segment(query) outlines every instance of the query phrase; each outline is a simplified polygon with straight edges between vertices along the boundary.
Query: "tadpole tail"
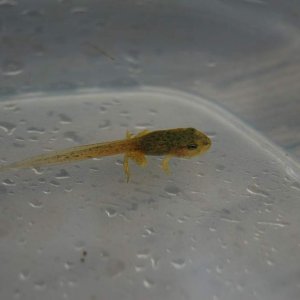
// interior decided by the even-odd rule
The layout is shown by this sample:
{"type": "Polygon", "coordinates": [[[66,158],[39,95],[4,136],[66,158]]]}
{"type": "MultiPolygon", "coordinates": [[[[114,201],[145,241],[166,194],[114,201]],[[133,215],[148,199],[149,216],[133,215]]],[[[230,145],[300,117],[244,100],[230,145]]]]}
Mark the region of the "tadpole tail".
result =
{"type": "Polygon", "coordinates": [[[9,164],[0,166],[0,172],[16,169],[23,168],[28,168],[68,163],[87,159],[96,158],[113,155],[119,154],[128,151],[130,144],[125,140],[120,140],[118,141],[92,144],[74,147],[37,156],[9,164]]]}

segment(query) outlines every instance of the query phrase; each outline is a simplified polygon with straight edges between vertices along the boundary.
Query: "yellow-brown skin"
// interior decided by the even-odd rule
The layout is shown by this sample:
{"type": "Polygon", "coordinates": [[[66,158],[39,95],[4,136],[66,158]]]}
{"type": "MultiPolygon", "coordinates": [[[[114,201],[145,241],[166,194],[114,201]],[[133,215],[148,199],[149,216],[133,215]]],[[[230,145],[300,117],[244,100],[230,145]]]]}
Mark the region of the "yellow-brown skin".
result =
{"type": "Polygon", "coordinates": [[[171,129],[152,131],[145,130],[134,136],[134,135],[128,132],[126,139],[109,142],[85,145],[71,148],[64,150],[58,151],[48,154],[38,156],[25,160],[0,167],[0,171],[18,168],[23,168],[38,167],[53,164],[59,164],[87,159],[96,158],[120,154],[124,153],[124,170],[128,183],[130,176],[128,159],[134,160],[138,165],[145,166],[147,162],[145,155],[154,155],[165,156],[162,165],[164,171],[169,172],[169,159],[172,157],[192,157],[206,152],[211,147],[211,140],[203,133],[193,128],[178,128],[176,129],[171,129]]]}

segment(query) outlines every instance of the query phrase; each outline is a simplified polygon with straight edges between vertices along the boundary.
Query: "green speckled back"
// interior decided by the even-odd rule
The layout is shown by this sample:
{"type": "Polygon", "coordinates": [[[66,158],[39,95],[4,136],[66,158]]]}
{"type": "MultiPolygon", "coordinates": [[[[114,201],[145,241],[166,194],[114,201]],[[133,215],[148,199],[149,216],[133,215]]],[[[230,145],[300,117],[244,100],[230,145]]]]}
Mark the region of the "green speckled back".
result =
{"type": "Polygon", "coordinates": [[[179,129],[174,129],[155,131],[148,134],[140,138],[139,145],[139,149],[146,155],[166,155],[171,153],[175,150],[185,147],[189,143],[194,142],[195,137],[194,132],[195,134],[196,130],[192,128],[177,128],[179,129]]]}

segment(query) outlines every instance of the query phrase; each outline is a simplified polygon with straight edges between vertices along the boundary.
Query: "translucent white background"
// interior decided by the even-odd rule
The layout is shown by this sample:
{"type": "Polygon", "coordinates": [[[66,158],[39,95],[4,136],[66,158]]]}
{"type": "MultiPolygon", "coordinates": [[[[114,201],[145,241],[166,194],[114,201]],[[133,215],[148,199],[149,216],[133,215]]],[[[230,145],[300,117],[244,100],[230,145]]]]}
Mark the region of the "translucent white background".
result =
{"type": "Polygon", "coordinates": [[[299,169],[297,163],[286,156],[300,157],[299,84],[299,4],[295,1],[110,1],[28,1],[0,0],[0,92],[1,96],[0,123],[1,160],[9,162],[54,149],[86,143],[121,138],[127,129],[137,132],[145,128],[156,129],[171,127],[193,126],[208,133],[213,138],[213,148],[204,156],[191,160],[172,160],[170,177],[161,172],[159,158],[151,158],[147,169],[132,166],[132,181],[127,186],[122,173],[121,156],[60,167],[47,168],[36,171],[25,170],[1,174],[0,199],[0,294],[3,299],[228,299],[300,299],[300,271],[299,202],[300,196],[299,169]],[[226,108],[282,148],[283,152],[220,109],[196,97],[190,103],[190,96],[176,92],[181,90],[199,96],[226,108]],[[115,91],[106,94],[103,88],[115,91]]]}
{"type": "Polygon", "coordinates": [[[178,88],[201,95],[222,105],[256,128],[295,156],[300,157],[299,79],[299,35],[299,13],[300,5],[297,1],[265,0],[185,0],[179,1],[135,0],[76,0],[30,1],[6,0],[0,2],[0,36],[1,40],[0,59],[0,98],[5,99],[12,95],[30,91],[67,91],[83,87],[111,87],[149,85],[178,88]]]}

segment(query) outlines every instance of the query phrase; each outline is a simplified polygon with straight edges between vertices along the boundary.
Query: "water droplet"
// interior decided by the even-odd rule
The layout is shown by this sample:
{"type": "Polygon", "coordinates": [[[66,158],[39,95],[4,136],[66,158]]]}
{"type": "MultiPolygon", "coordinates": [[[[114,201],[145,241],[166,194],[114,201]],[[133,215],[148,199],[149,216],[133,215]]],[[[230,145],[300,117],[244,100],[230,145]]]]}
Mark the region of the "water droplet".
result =
{"type": "Polygon", "coordinates": [[[2,181],[3,185],[8,186],[15,186],[16,185],[15,182],[10,179],[5,179],[4,181],[3,179],[3,183],[2,181]]]}
{"type": "Polygon", "coordinates": [[[152,228],[154,227],[145,227],[145,231],[150,235],[154,234],[155,232],[156,231],[152,228]]]}
{"type": "Polygon", "coordinates": [[[6,133],[8,134],[6,135],[12,135],[16,128],[17,127],[13,124],[8,122],[0,122],[0,129],[1,129],[6,133]]]}
{"type": "Polygon", "coordinates": [[[152,124],[150,123],[139,123],[137,124],[136,124],[135,128],[138,130],[143,130],[148,129],[152,127],[152,124]]]}
{"type": "Polygon", "coordinates": [[[120,115],[126,117],[130,116],[129,115],[129,111],[127,110],[122,110],[121,112],[120,110],[120,115]]]}
{"type": "Polygon", "coordinates": [[[170,185],[165,187],[165,191],[166,191],[168,195],[173,196],[175,196],[180,193],[180,189],[176,186],[170,185]]]}
{"type": "Polygon", "coordinates": [[[216,171],[220,171],[219,172],[224,170],[225,168],[225,166],[220,164],[216,166],[216,171]]]}
{"type": "Polygon", "coordinates": [[[23,67],[21,63],[20,62],[9,60],[11,61],[5,61],[2,65],[2,74],[6,76],[15,76],[21,74],[23,71],[23,67]]]}
{"type": "Polygon", "coordinates": [[[209,227],[209,231],[214,232],[216,232],[216,228],[211,226],[209,227]]]}
{"type": "Polygon", "coordinates": [[[294,182],[291,186],[291,188],[298,190],[300,190],[300,183],[298,182],[294,182]]]}
{"type": "Polygon", "coordinates": [[[21,148],[25,147],[26,146],[22,143],[20,143],[14,142],[13,145],[14,147],[21,148]]]}
{"type": "Polygon", "coordinates": [[[115,162],[116,165],[119,166],[123,166],[123,161],[119,159],[118,158],[115,162]]]}
{"type": "Polygon", "coordinates": [[[247,191],[251,194],[260,196],[264,197],[268,197],[270,195],[267,192],[259,188],[260,187],[256,184],[252,184],[254,185],[249,185],[247,189],[247,191]]]}
{"type": "Polygon", "coordinates": [[[22,137],[15,137],[15,140],[20,142],[24,142],[26,140],[22,137]]]}
{"type": "Polygon", "coordinates": [[[137,254],[137,258],[141,259],[145,259],[149,258],[150,254],[150,250],[148,249],[142,249],[144,250],[140,250],[137,254]]]}
{"type": "Polygon", "coordinates": [[[140,52],[136,50],[131,49],[131,50],[128,51],[128,55],[127,55],[124,57],[127,62],[134,64],[138,64],[139,60],[140,52]]]}
{"type": "Polygon", "coordinates": [[[72,190],[72,187],[67,187],[63,190],[68,193],[71,192],[72,192],[73,188],[72,190]]]}
{"type": "Polygon", "coordinates": [[[72,142],[79,143],[79,144],[82,143],[82,139],[76,132],[72,131],[67,131],[69,132],[65,132],[63,135],[66,139],[72,142]]]}
{"type": "Polygon", "coordinates": [[[207,67],[212,68],[213,68],[217,66],[217,63],[214,61],[208,61],[206,64],[207,67]]]}
{"type": "Polygon", "coordinates": [[[30,276],[30,274],[28,270],[24,270],[20,272],[19,275],[20,280],[24,281],[28,279],[30,276]]]}
{"type": "Polygon", "coordinates": [[[83,249],[84,247],[85,249],[85,243],[82,241],[77,241],[75,244],[75,250],[78,251],[82,251],[83,249]]]}
{"type": "Polygon", "coordinates": [[[223,268],[221,266],[217,265],[216,267],[216,271],[219,275],[220,274],[223,272],[223,268]]]}
{"type": "Polygon", "coordinates": [[[155,232],[153,228],[151,227],[145,227],[145,233],[142,234],[143,237],[147,237],[154,234],[155,232]]]}
{"type": "Polygon", "coordinates": [[[74,266],[74,264],[70,262],[66,262],[65,264],[64,262],[64,268],[67,270],[71,270],[74,266]]]}
{"type": "Polygon", "coordinates": [[[24,246],[27,242],[25,238],[23,237],[19,237],[21,238],[18,238],[17,242],[19,246],[24,246]]]}
{"type": "Polygon", "coordinates": [[[117,214],[116,210],[113,208],[107,208],[106,207],[105,212],[108,217],[115,217],[117,214]]]}
{"type": "Polygon", "coordinates": [[[143,282],[144,287],[149,289],[153,287],[154,286],[154,282],[152,280],[148,279],[144,279],[143,282]]]}
{"type": "Polygon", "coordinates": [[[18,290],[17,288],[14,292],[14,299],[20,299],[21,295],[19,288],[18,290]]]}
{"type": "Polygon", "coordinates": [[[69,280],[67,284],[68,284],[69,287],[75,287],[76,285],[76,281],[74,280],[69,280]]]}
{"type": "Polygon", "coordinates": [[[18,5],[18,1],[16,0],[0,0],[0,6],[16,6],[18,5]]]}
{"type": "Polygon", "coordinates": [[[272,260],[268,259],[267,258],[266,262],[269,266],[273,266],[274,264],[274,262],[272,260]]]}
{"type": "Polygon", "coordinates": [[[109,258],[110,255],[109,254],[106,250],[101,250],[100,253],[100,258],[101,256],[104,260],[105,259],[109,258]]]}
{"type": "Polygon", "coordinates": [[[31,17],[39,17],[45,14],[44,13],[44,12],[40,10],[34,9],[26,9],[22,11],[21,14],[21,15],[31,17]]]}
{"type": "Polygon", "coordinates": [[[16,111],[20,109],[15,105],[17,104],[10,103],[3,106],[5,107],[3,107],[5,110],[16,111]]]}
{"type": "Polygon", "coordinates": [[[258,5],[266,5],[266,2],[262,0],[243,0],[244,2],[258,5]]]}
{"type": "Polygon", "coordinates": [[[65,179],[70,177],[69,173],[64,169],[61,169],[55,176],[55,178],[59,180],[61,179],[65,179]]]}
{"type": "Polygon", "coordinates": [[[110,277],[115,277],[121,274],[125,268],[125,265],[123,261],[119,260],[112,260],[112,259],[108,262],[106,270],[107,272],[110,277]]]}
{"type": "Polygon", "coordinates": [[[41,208],[43,206],[43,202],[39,199],[32,199],[29,203],[30,206],[34,208],[41,208]]]}
{"type": "Polygon", "coordinates": [[[156,109],[149,109],[149,113],[153,115],[157,114],[158,113],[156,109]]]}
{"type": "Polygon", "coordinates": [[[239,284],[237,285],[236,286],[237,291],[242,292],[243,292],[244,288],[242,285],[239,284]]]}
{"type": "MultiPolygon", "coordinates": [[[[206,134],[212,139],[214,139],[216,136],[217,135],[216,132],[211,131],[210,133],[210,131],[206,131],[206,134]]],[[[225,158],[225,155],[224,156],[225,158]]]]}
{"type": "Polygon", "coordinates": [[[135,270],[137,273],[142,272],[146,269],[146,265],[143,263],[139,263],[135,265],[135,270]]]}
{"type": "Polygon", "coordinates": [[[99,107],[100,112],[104,113],[107,112],[107,108],[104,106],[100,106],[100,109],[99,107]]]}
{"type": "Polygon", "coordinates": [[[34,284],[35,291],[36,290],[41,291],[46,289],[46,285],[44,281],[42,280],[38,280],[40,281],[36,281],[34,284]]]}
{"type": "Polygon", "coordinates": [[[30,126],[27,130],[28,133],[41,134],[42,134],[46,131],[45,130],[44,128],[31,127],[30,126]]]}
{"type": "Polygon", "coordinates": [[[45,189],[44,191],[43,189],[43,193],[47,195],[52,193],[51,192],[49,189],[45,189]]]}
{"type": "Polygon", "coordinates": [[[72,119],[67,115],[62,113],[58,115],[60,119],[60,123],[63,124],[68,124],[72,122],[72,119]]]}
{"type": "Polygon", "coordinates": [[[60,186],[60,183],[54,180],[50,181],[50,183],[51,185],[56,187],[60,186]]]}
{"type": "Polygon", "coordinates": [[[42,175],[44,172],[44,170],[38,167],[33,167],[31,168],[34,173],[34,174],[38,175],[42,175]]]}
{"type": "Polygon", "coordinates": [[[105,120],[103,121],[99,124],[98,128],[103,129],[109,128],[111,125],[111,124],[110,120],[105,120]]]}
{"type": "Polygon", "coordinates": [[[88,11],[89,10],[85,7],[75,7],[71,9],[71,13],[75,15],[82,14],[86,14],[88,11]]]}
{"type": "Polygon", "coordinates": [[[157,257],[152,257],[150,261],[151,261],[151,265],[154,270],[157,270],[159,267],[159,263],[160,259],[157,257]]]}
{"type": "Polygon", "coordinates": [[[177,258],[179,259],[175,259],[171,261],[172,266],[176,269],[178,269],[176,270],[182,269],[184,268],[186,264],[185,259],[181,258],[177,258]]]}
{"type": "Polygon", "coordinates": [[[34,141],[32,142],[38,141],[38,137],[36,136],[30,136],[29,139],[29,141],[34,141]]]}
{"type": "Polygon", "coordinates": [[[187,215],[177,218],[177,222],[179,223],[183,223],[186,222],[189,218],[189,216],[185,216],[187,215]]]}

